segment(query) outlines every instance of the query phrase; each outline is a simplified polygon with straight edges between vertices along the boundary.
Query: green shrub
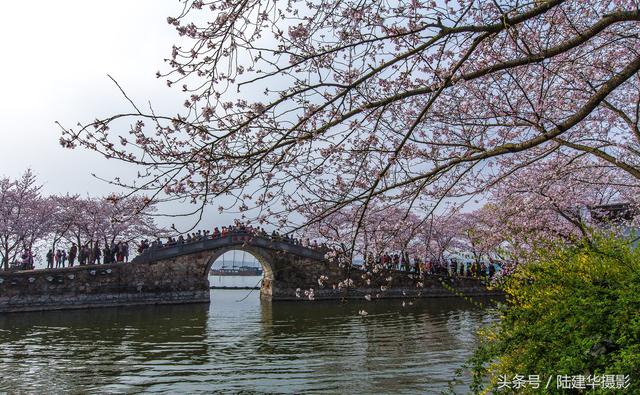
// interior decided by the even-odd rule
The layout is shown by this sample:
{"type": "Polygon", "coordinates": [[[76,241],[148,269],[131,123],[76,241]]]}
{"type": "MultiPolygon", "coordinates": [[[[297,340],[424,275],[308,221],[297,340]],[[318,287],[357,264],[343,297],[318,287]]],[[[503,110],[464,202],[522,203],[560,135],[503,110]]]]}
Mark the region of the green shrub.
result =
{"type": "Polygon", "coordinates": [[[603,389],[601,385],[584,393],[640,393],[640,250],[615,237],[599,235],[590,242],[573,247],[561,246],[538,251],[530,263],[520,266],[504,284],[508,302],[498,308],[500,319],[493,325],[481,331],[479,346],[471,362],[474,379],[472,389],[476,393],[568,393],[557,387],[557,375],[579,376],[630,375],[630,386],[624,390],[603,389]],[[529,386],[515,390],[505,387],[498,389],[500,382],[513,379],[517,375],[540,375],[540,389],[534,389],[529,386]],[[548,389],[544,389],[550,377],[551,381],[548,389]]]}

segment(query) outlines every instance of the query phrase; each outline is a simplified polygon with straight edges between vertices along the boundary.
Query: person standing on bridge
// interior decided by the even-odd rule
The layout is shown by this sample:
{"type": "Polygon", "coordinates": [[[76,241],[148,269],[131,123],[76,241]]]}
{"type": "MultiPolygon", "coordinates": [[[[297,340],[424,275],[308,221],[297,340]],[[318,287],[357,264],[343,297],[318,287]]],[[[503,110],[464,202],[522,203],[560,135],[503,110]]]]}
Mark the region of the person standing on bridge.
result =
{"type": "Polygon", "coordinates": [[[78,264],[80,265],[85,265],[86,247],[81,245],[77,248],[79,249],[78,254],[78,264]]]}
{"type": "Polygon", "coordinates": [[[104,264],[108,264],[113,262],[113,258],[111,254],[111,250],[108,245],[109,244],[105,244],[105,246],[103,249],[103,256],[104,256],[103,260],[104,264]]]}
{"type": "Polygon", "coordinates": [[[120,251],[123,257],[124,262],[128,262],[129,260],[129,249],[128,244],[125,240],[121,245],[120,251]]]}
{"type": "Polygon", "coordinates": [[[57,249],[54,256],[55,264],[55,268],[60,268],[61,252],[59,248],[58,251],[57,249]]]}
{"type": "Polygon", "coordinates": [[[47,264],[47,268],[52,269],[53,269],[53,265],[54,255],[52,250],[50,249],[46,255],[47,264]]]}
{"type": "Polygon", "coordinates": [[[140,242],[140,243],[137,250],[139,254],[142,254],[145,250],[149,248],[148,240],[145,239],[140,242]]]}
{"type": "Polygon", "coordinates": [[[20,269],[23,270],[34,270],[34,264],[33,255],[30,248],[26,248],[21,255],[20,269]]]}
{"type": "Polygon", "coordinates": [[[60,249],[59,248],[56,252],[56,267],[59,268],[65,267],[64,266],[62,257],[63,255],[63,251],[60,249]]]}
{"type": "Polygon", "coordinates": [[[117,262],[117,256],[119,251],[119,247],[113,240],[110,247],[110,256],[111,262],[117,262]]]}
{"type": "Polygon", "coordinates": [[[86,265],[92,265],[94,261],[93,247],[93,241],[91,241],[85,245],[84,250],[85,250],[84,261],[86,265]]]}
{"type": "Polygon", "coordinates": [[[75,243],[72,243],[72,245],[69,251],[68,258],[69,256],[69,267],[73,267],[74,263],[77,253],[77,247],[75,243]]]}
{"type": "Polygon", "coordinates": [[[114,262],[119,263],[123,260],[121,252],[121,243],[119,240],[118,243],[114,245],[112,251],[114,262]]]}
{"type": "Polygon", "coordinates": [[[80,265],[84,265],[83,266],[87,264],[87,258],[89,254],[88,246],[84,245],[80,247],[80,254],[78,257],[80,265]]]}
{"type": "Polygon", "coordinates": [[[92,259],[93,257],[92,263],[95,264],[100,264],[101,250],[99,246],[99,242],[97,240],[93,248],[92,259]]]}

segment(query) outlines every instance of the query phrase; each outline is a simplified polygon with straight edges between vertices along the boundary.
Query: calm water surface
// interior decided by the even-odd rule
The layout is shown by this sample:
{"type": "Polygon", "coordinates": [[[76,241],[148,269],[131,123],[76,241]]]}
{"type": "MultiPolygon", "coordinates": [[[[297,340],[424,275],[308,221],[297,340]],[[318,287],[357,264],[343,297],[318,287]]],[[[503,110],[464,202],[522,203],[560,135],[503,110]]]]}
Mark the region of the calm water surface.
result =
{"type": "MultiPolygon", "coordinates": [[[[440,393],[454,376],[454,372],[469,356],[474,344],[474,333],[479,326],[492,320],[492,314],[460,300],[441,300],[419,301],[402,308],[402,301],[354,302],[343,304],[332,302],[296,302],[262,303],[257,292],[217,290],[211,292],[212,304],[143,307],[0,315],[0,392],[42,393],[83,392],[136,393],[140,392],[195,393],[209,392],[341,393],[440,393]],[[357,315],[360,309],[367,309],[369,316],[357,315]]],[[[255,285],[259,279],[251,278],[232,279],[228,285],[255,285]]],[[[458,385],[457,390],[466,394],[465,386],[458,385]]]]}

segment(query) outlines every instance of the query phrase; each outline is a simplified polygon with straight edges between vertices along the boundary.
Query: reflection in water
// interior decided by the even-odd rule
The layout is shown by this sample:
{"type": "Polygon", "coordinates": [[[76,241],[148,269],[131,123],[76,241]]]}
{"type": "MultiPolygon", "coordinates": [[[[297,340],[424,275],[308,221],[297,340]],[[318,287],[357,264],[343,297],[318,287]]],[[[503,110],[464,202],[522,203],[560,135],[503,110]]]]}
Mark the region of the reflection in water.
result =
{"type": "Polygon", "coordinates": [[[91,310],[12,314],[0,316],[0,377],[0,391],[55,392],[66,390],[73,392],[92,390],[116,390],[129,388],[120,384],[130,375],[145,374],[144,364],[155,362],[159,365],[171,366],[205,360],[209,354],[205,330],[209,305],[152,306],[143,308],[115,308],[91,310]]]}
{"type": "Polygon", "coordinates": [[[209,392],[217,390],[271,392],[386,393],[439,393],[470,354],[477,326],[492,319],[490,313],[458,300],[423,300],[403,308],[400,300],[340,304],[335,302],[284,302],[273,304],[260,301],[256,291],[244,299],[248,291],[213,290],[211,305],[182,305],[0,315],[0,391],[41,392],[209,392]],[[362,308],[370,314],[364,317],[357,315],[362,308]]]}

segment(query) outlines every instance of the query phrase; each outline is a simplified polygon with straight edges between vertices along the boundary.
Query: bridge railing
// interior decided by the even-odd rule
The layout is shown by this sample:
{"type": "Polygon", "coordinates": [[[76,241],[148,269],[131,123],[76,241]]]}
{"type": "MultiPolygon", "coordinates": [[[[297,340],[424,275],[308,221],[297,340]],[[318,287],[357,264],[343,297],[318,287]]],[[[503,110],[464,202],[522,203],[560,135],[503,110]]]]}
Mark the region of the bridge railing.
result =
{"type": "Polygon", "coordinates": [[[315,259],[322,259],[328,250],[321,247],[315,248],[294,242],[291,238],[279,237],[274,237],[270,235],[238,231],[233,232],[228,232],[223,235],[197,237],[193,240],[189,241],[185,240],[152,245],[145,249],[132,261],[137,262],[152,261],[214,249],[232,246],[248,246],[266,248],[272,250],[278,250],[282,252],[311,257],[315,259]]]}

